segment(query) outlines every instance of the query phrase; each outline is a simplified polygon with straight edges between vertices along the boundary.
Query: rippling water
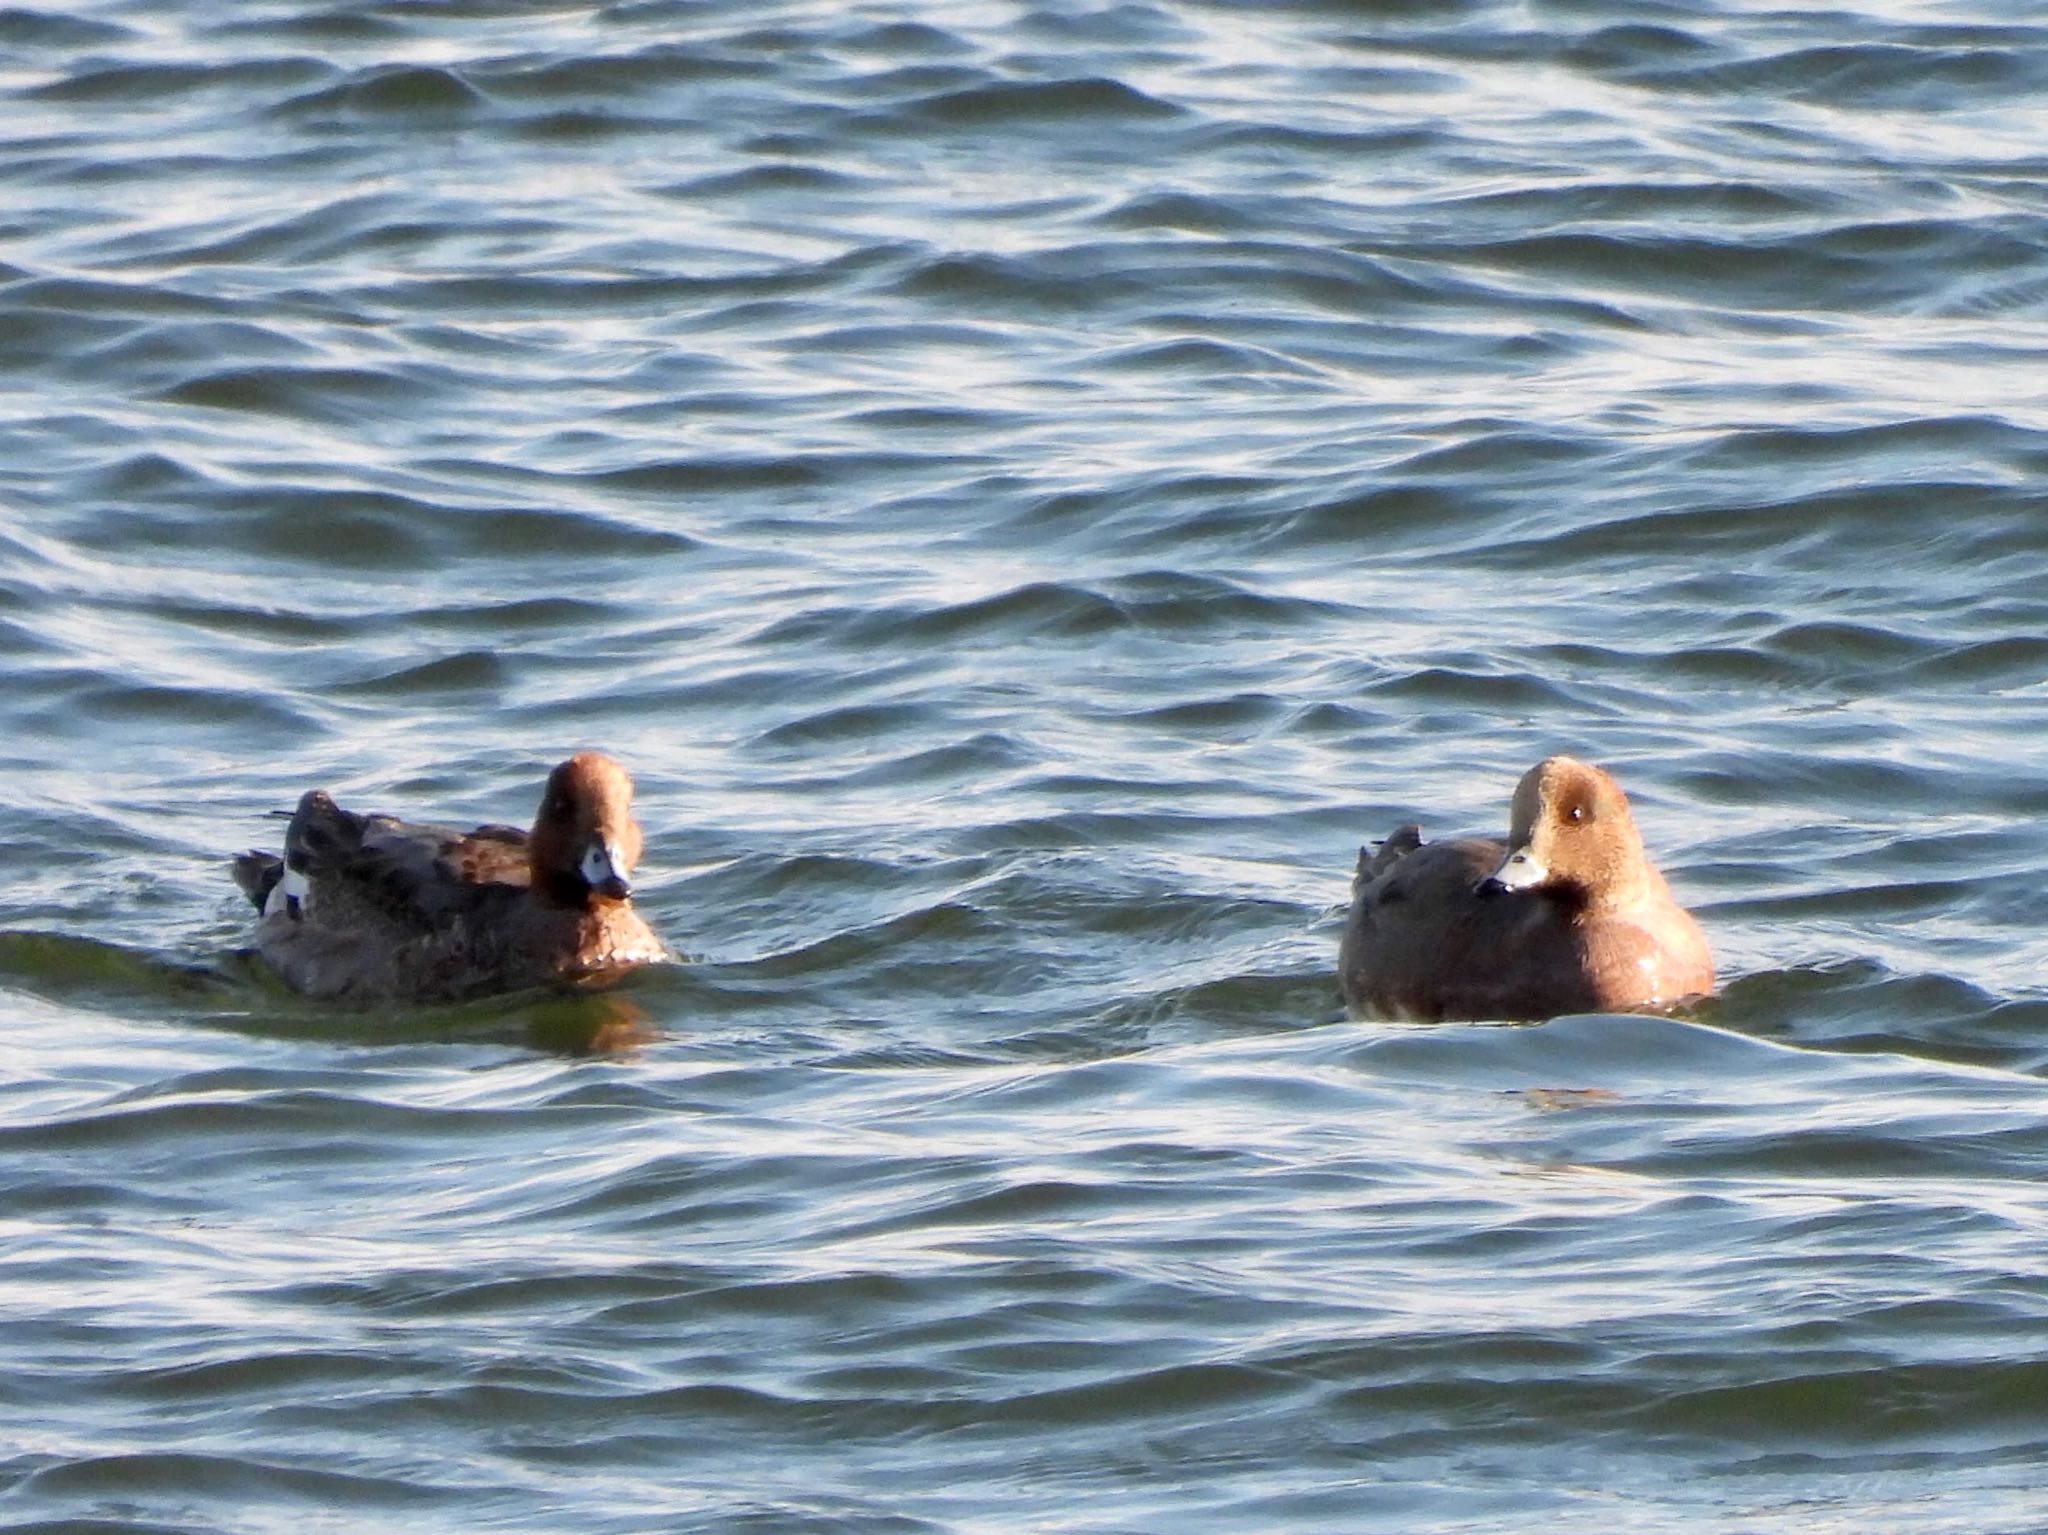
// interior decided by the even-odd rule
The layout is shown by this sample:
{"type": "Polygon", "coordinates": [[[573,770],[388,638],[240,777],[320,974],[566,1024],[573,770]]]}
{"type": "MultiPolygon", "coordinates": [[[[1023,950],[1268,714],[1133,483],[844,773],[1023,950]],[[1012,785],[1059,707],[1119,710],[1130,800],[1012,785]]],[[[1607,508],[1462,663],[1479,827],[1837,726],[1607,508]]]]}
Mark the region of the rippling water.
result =
{"type": "Polygon", "coordinates": [[[0,10],[0,706],[9,792],[0,811],[0,1515],[12,1529],[700,1531],[2036,1531],[2048,1515],[2048,832],[2048,389],[2048,28],[2001,7],[1528,4],[191,4],[0,10]],[[234,955],[250,926],[224,866],[310,783],[381,808],[523,822],[552,760],[591,745],[634,765],[649,839],[644,905],[694,964],[589,998],[346,1017],[284,997],[234,955]],[[1613,766],[1729,982],[1699,1017],[1423,1029],[1342,1022],[1333,990],[1336,923],[1356,845],[1411,817],[1438,831],[1497,827],[1520,769],[1561,748],[1613,766]]]}

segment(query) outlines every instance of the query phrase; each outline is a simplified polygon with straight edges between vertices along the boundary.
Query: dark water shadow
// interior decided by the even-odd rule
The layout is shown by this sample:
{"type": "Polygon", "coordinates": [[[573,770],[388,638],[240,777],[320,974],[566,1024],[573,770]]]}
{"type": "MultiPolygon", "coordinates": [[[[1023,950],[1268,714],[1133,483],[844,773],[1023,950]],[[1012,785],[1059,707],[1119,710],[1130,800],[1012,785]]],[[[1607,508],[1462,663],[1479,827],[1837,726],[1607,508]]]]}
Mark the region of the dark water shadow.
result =
{"type": "Polygon", "coordinates": [[[58,1004],[141,1021],[176,1021],[268,1039],[383,1046],[412,1043],[499,1043],[570,1056],[629,1054],[663,1037],[652,1008],[630,992],[649,994],[660,989],[664,966],[618,978],[613,987],[535,989],[448,1005],[349,1007],[300,997],[283,986],[248,950],[229,950],[210,963],[181,961],[157,953],[72,935],[32,931],[0,932],[0,989],[18,990],[58,1004]]]}
{"type": "Polygon", "coordinates": [[[1968,981],[1935,972],[1901,972],[1873,959],[1856,958],[1755,973],[1732,979],[1697,1015],[1703,1022],[1763,1039],[1808,1049],[1855,1054],[1883,1053],[2039,1075],[2048,1072],[2048,999],[1997,996],[1968,981]]]}

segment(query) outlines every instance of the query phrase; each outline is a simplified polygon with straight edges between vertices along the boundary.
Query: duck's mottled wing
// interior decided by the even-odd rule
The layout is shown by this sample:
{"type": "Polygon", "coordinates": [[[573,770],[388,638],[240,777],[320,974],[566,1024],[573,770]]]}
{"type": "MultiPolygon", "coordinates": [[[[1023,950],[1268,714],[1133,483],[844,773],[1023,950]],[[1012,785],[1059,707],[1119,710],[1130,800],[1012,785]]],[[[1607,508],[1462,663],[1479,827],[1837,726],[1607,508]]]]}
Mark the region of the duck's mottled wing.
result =
{"type": "Polygon", "coordinates": [[[445,844],[441,854],[442,862],[460,878],[469,883],[505,885],[523,888],[529,884],[528,833],[519,827],[492,824],[477,827],[445,844]]]}
{"type": "Polygon", "coordinates": [[[527,884],[526,834],[515,827],[487,826],[468,831],[443,826],[408,823],[386,815],[362,817],[359,843],[344,864],[345,877],[389,919],[427,932],[527,884]]]}
{"type": "Polygon", "coordinates": [[[353,813],[343,809],[321,790],[303,796],[287,831],[285,864],[307,887],[313,919],[328,929],[382,930],[396,934],[436,932],[461,915],[526,884],[525,833],[514,827],[486,826],[469,831],[443,826],[409,823],[387,815],[353,813]]]}

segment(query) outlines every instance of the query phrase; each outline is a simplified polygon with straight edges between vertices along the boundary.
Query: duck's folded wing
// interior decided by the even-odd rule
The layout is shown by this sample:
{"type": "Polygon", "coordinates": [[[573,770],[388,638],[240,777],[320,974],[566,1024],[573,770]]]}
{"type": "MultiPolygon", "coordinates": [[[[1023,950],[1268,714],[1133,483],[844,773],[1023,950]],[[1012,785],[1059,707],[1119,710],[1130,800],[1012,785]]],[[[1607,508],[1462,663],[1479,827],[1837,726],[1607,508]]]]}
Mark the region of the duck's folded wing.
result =
{"type": "Polygon", "coordinates": [[[286,862],[314,891],[314,909],[319,919],[376,920],[415,930],[434,930],[483,903],[502,899],[527,885],[526,833],[515,827],[490,825],[469,830],[405,822],[390,816],[347,812],[319,790],[302,798],[286,837],[286,862]]]}

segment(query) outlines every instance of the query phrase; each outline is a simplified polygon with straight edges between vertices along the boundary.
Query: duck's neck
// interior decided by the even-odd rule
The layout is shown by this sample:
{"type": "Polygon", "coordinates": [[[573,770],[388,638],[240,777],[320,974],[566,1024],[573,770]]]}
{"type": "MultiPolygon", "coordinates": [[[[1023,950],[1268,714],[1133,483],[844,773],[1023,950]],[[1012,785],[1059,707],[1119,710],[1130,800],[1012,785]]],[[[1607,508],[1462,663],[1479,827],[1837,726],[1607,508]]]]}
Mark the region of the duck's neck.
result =
{"type": "Polygon", "coordinates": [[[529,885],[538,904],[556,910],[593,914],[600,909],[595,893],[579,872],[529,865],[529,885]]]}

